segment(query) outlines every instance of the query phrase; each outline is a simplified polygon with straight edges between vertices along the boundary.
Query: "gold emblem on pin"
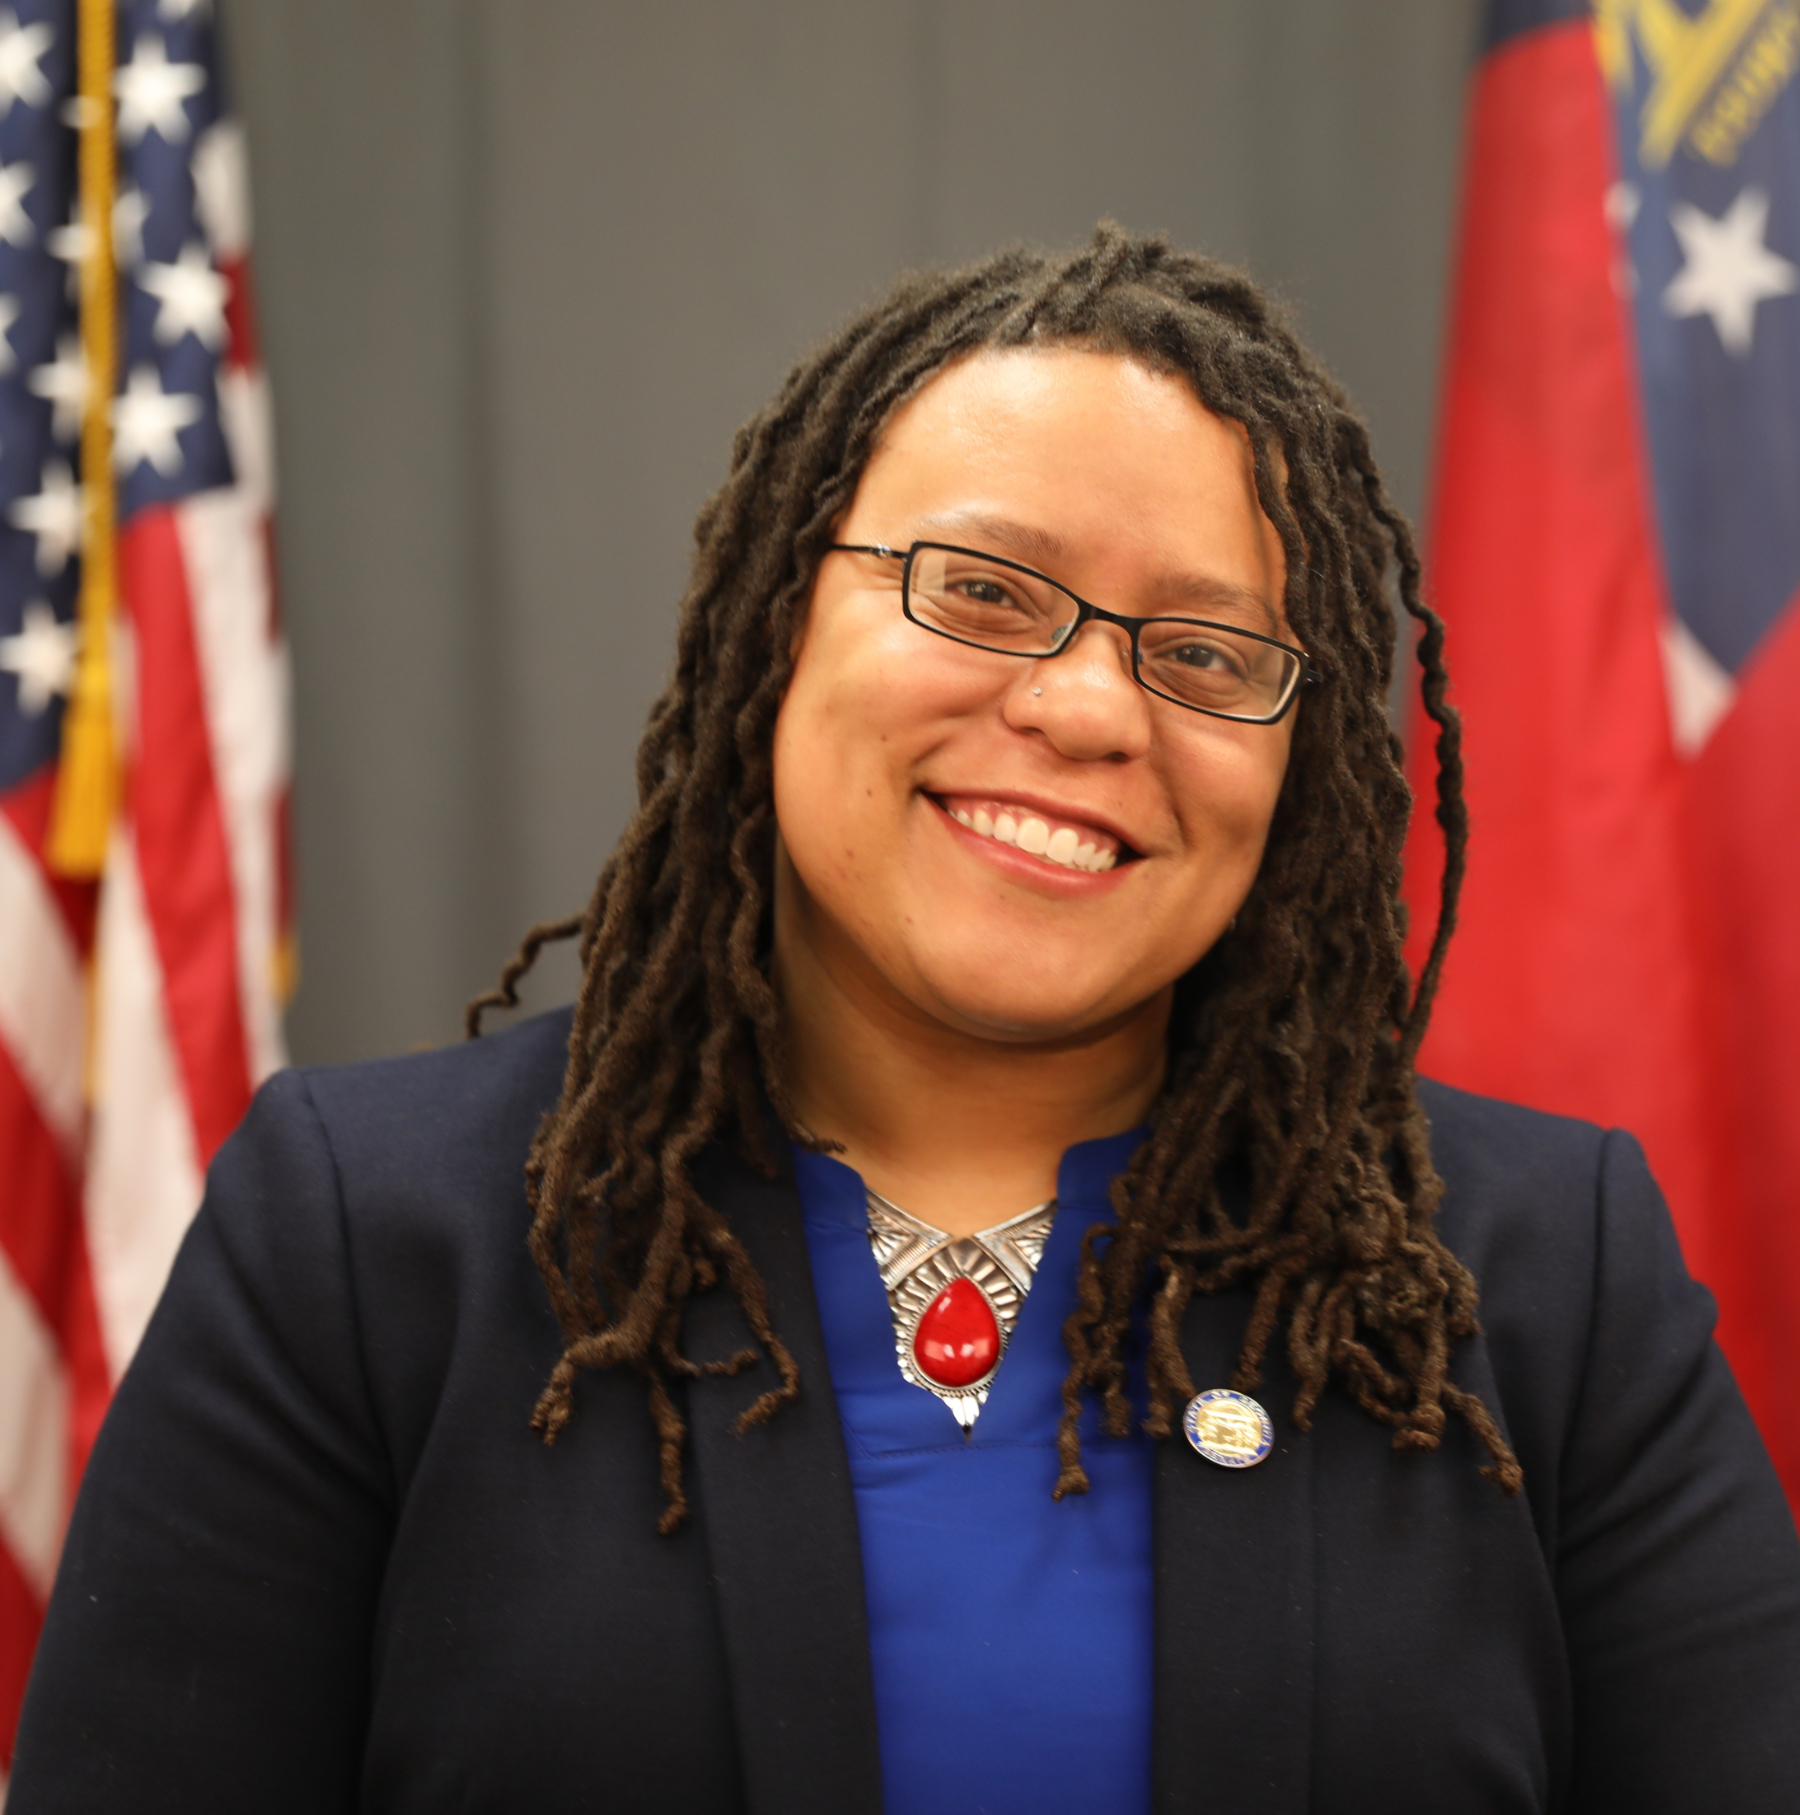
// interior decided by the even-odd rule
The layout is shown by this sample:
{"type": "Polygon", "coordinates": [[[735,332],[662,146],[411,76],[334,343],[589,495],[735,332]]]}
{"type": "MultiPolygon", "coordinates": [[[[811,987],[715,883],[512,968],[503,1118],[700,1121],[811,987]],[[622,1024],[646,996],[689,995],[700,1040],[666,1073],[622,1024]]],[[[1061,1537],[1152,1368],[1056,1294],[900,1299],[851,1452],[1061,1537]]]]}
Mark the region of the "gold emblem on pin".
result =
{"type": "Polygon", "coordinates": [[[1265,1410],[1254,1398],[1229,1389],[1209,1389],[1193,1397],[1183,1415],[1183,1430],[1196,1452],[1221,1467],[1246,1468],[1263,1461],[1273,1446],[1273,1426],[1265,1410]]]}

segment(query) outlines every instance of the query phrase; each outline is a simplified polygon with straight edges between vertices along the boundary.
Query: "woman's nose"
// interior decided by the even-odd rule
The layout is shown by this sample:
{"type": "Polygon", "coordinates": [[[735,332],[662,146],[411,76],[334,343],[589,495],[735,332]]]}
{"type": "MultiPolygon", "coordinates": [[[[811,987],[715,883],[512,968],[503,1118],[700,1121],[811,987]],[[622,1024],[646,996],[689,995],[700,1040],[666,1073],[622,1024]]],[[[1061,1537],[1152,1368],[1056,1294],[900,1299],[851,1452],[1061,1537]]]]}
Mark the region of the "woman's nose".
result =
{"type": "Polygon", "coordinates": [[[1034,663],[1009,702],[1008,719],[1019,729],[1037,731],[1062,753],[1079,761],[1141,755],[1148,744],[1151,700],[1134,678],[1129,635],[1119,626],[1090,621],[1062,652],[1034,663]]]}

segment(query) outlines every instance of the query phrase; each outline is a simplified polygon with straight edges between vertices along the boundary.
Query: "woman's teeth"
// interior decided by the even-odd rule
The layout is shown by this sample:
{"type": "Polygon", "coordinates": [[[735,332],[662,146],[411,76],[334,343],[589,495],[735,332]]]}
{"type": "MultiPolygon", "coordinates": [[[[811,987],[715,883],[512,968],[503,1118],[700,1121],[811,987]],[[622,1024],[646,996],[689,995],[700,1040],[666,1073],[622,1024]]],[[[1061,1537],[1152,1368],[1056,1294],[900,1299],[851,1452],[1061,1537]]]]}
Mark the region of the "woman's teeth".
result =
{"type": "Polygon", "coordinates": [[[1053,831],[1045,820],[1032,814],[975,807],[950,806],[948,810],[958,823],[979,835],[1004,843],[1056,865],[1094,873],[1110,871],[1119,860],[1116,848],[1096,841],[1065,825],[1053,831]]]}

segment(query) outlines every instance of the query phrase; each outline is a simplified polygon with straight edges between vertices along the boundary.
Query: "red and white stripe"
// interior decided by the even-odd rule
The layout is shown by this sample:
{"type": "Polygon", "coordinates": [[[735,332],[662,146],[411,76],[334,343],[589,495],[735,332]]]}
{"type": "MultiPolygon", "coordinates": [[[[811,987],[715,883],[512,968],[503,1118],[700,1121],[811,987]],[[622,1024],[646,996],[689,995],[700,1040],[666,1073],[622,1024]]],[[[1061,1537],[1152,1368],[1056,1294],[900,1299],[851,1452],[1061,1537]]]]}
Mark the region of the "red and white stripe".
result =
{"type": "Polygon", "coordinates": [[[240,141],[228,125],[214,155],[235,181],[213,186],[215,259],[230,283],[231,350],[219,384],[237,483],[134,515],[120,530],[119,696],[126,786],[98,887],[51,877],[42,856],[54,779],[47,774],[8,796],[0,813],[0,1801],[23,1687],[80,1472],[111,1390],[141,1336],[199,1200],[206,1164],[247,1107],[254,1085],[282,1062],[280,983],[292,925],[285,849],[289,766],[286,662],[271,561],[272,456],[267,389],[250,323],[240,141]]]}
{"type": "Polygon", "coordinates": [[[82,1083],[94,890],[53,880],[41,859],[54,779],[46,774],[8,796],[0,816],[0,1150],[6,1173],[0,1184],[0,1768],[10,1760],[17,1708],[58,1557],[74,1486],[110,1389],[95,1303],[81,1205],[82,1162],[87,1120],[82,1083]]]}

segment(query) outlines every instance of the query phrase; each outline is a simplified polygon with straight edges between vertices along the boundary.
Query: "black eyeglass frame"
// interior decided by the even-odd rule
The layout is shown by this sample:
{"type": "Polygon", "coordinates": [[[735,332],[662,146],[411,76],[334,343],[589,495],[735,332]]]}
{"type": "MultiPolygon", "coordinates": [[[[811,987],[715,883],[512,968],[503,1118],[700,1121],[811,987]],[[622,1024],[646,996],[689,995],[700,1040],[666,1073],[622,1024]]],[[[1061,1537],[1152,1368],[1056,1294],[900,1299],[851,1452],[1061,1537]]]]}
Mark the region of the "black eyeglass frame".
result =
{"type": "Polygon", "coordinates": [[[967,647],[1024,660],[1050,660],[1068,651],[1087,622],[1097,621],[1123,628],[1130,640],[1134,680],[1147,692],[1183,709],[1239,723],[1276,724],[1292,709],[1304,686],[1322,684],[1326,678],[1314,668],[1306,651],[1236,625],[1179,616],[1132,617],[1114,613],[1089,602],[1049,576],[1023,564],[982,550],[920,539],[903,550],[884,545],[828,544],[825,552],[851,552],[902,561],[902,608],[907,620],[930,633],[967,647]],[[955,635],[920,618],[912,609],[910,582],[914,558],[925,548],[973,557],[1024,574],[1049,586],[1075,603],[1078,615],[1058,648],[1045,652],[1029,652],[999,648],[955,635]],[[1267,716],[1230,713],[1190,703],[1151,684],[1143,676],[1140,637],[1143,626],[1156,623],[1180,623],[1245,637],[1294,656],[1299,664],[1298,676],[1279,708],[1267,716]]]}

